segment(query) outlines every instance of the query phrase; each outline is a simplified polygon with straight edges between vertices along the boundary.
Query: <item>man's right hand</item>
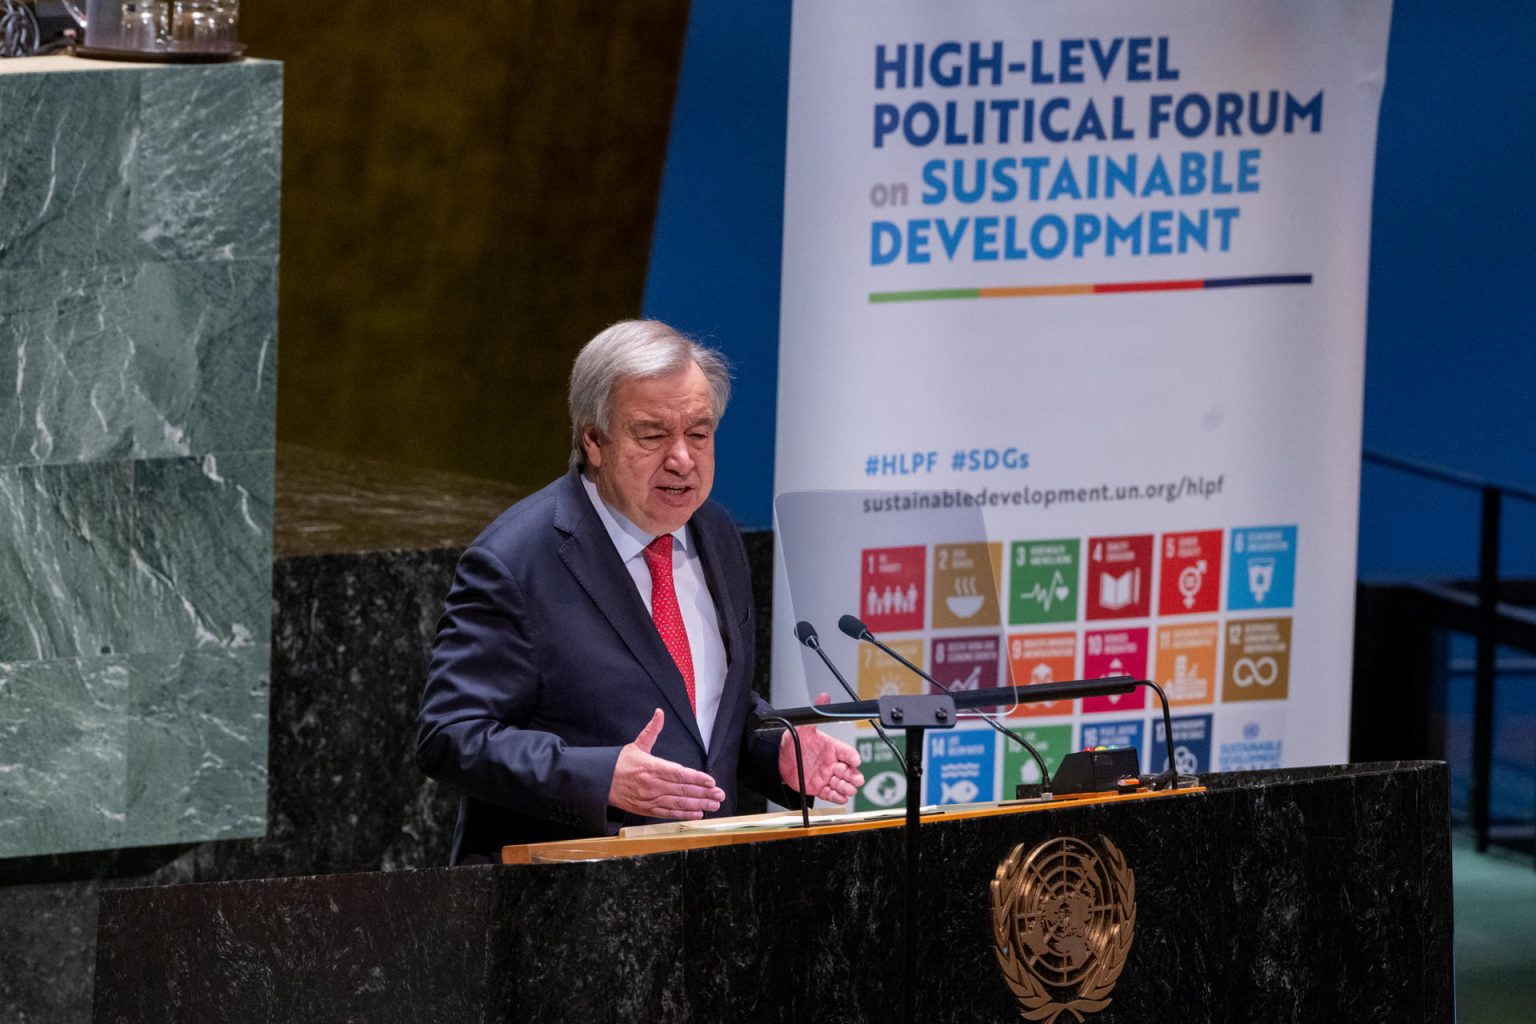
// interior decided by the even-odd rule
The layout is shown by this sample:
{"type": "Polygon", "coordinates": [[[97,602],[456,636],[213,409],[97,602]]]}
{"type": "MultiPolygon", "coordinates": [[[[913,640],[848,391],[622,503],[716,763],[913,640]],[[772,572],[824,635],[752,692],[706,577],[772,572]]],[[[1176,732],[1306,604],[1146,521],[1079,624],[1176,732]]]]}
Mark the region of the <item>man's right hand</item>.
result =
{"type": "Polygon", "coordinates": [[[664,713],[658,708],[634,741],[622,747],[615,767],[608,803],[625,811],[650,817],[688,820],[701,819],[705,812],[718,810],[725,795],[709,775],[654,756],[650,752],[664,724],[664,713]]]}

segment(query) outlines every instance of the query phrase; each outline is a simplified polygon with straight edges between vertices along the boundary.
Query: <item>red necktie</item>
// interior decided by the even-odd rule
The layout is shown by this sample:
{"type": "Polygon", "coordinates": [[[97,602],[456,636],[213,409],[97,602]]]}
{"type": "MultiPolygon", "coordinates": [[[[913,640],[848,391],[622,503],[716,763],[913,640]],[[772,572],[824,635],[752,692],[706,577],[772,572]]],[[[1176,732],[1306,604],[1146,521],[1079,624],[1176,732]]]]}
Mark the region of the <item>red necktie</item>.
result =
{"type": "Polygon", "coordinates": [[[654,622],[663,641],[682,675],[691,707],[696,711],[695,680],[690,646],[674,588],[672,550],[673,538],[670,534],[655,538],[644,550],[644,557],[652,578],[652,613],[654,622]]]}

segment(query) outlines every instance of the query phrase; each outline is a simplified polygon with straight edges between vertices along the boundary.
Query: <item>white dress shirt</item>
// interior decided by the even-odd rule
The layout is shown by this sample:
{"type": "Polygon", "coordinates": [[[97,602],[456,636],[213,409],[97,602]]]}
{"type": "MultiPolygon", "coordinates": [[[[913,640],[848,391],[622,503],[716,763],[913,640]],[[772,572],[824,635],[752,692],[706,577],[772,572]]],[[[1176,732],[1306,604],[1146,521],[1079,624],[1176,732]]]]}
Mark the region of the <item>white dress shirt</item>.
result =
{"type": "MultiPolygon", "coordinates": [[[[727,657],[714,603],[707,585],[697,544],[686,525],[674,533],[673,556],[674,586],[688,640],[694,668],[696,713],[700,734],[707,750],[711,742],[712,731],[722,697],[727,668],[727,657]]],[[[643,554],[645,547],[654,539],[603,500],[594,483],[582,474],[582,483],[648,610],[652,600],[652,578],[643,554]]]]}

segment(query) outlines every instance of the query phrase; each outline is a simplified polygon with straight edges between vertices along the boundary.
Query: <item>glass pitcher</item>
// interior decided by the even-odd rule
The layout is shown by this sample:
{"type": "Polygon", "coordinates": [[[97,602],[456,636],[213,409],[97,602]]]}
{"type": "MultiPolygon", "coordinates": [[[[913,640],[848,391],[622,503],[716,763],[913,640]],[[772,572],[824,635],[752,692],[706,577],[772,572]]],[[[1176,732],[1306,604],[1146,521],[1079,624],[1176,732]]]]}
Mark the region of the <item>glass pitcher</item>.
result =
{"type": "Polygon", "coordinates": [[[84,31],[84,43],[74,51],[81,56],[128,60],[202,61],[238,59],[244,50],[237,37],[238,0],[86,0],[83,12],[76,0],[63,0],[65,6],[84,31]]]}

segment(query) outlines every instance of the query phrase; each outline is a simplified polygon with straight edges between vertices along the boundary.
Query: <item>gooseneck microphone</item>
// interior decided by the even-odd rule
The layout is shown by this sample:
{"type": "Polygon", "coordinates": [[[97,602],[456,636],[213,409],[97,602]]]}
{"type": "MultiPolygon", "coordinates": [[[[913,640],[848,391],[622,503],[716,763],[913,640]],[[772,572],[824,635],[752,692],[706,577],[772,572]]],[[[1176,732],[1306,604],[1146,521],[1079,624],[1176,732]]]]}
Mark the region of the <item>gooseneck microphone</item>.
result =
{"type": "MultiPolygon", "coordinates": [[[[807,621],[802,620],[796,626],[794,632],[798,641],[815,652],[851,699],[858,701],[859,696],[837,669],[821,646],[818,634],[814,626],[807,621]]],[[[903,756],[877,720],[872,723],[875,730],[891,751],[899,765],[903,760],[903,756]]]]}
{"type": "MultiPolygon", "coordinates": [[[[870,643],[905,667],[944,692],[952,694],[952,689],[923,670],[877,638],[860,619],[850,614],[845,614],[839,619],[838,628],[846,635],[856,640],[870,643]]],[[[1041,773],[1041,795],[1048,798],[1051,794],[1051,774],[1042,756],[1033,746],[1016,733],[1002,725],[988,715],[978,712],[978,717],[996,731],[1017,743],[1033,757],[1041,773]]]]}

